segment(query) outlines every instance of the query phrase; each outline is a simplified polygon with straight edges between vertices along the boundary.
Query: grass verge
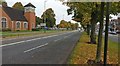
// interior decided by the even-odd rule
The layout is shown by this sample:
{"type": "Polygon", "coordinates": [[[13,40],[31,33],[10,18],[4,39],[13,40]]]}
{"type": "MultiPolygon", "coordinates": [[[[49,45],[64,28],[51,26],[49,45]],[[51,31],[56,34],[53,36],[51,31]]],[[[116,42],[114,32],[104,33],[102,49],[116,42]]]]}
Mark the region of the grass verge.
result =
{"type": "Polygon", "coordinates": [[[6,38],[13,38],[24,37],[31,36],[42,35],[40,36],[45,35],[56,33],[67,32],[69,31],[65,31],[55,30],[46,30],[45,34],[44,31],[26,31],[20,32],[22,31],[18,32],[1,32],[0,34],[2,35],[0,35],[3,39],[6,38]]]}
{"type": "MultiPolygon", "coordinates": [[[[96,55],[97,45],[95,44],[88,44],[88,43],[90,39],[90,38],[84,31],[78,43],[74,49],[68,60],[68,64],[87,64],[87,61],[90,60],[95,60],[96,55]]],[[[107,57],[108,64],[118,64],[118,43],[110,41],[109,40],[108,51],[108,59],[107,57]]],[[[102,57],[101,57],[103,61],[103,52],[104,44],[102,47],[102,57]]]]}

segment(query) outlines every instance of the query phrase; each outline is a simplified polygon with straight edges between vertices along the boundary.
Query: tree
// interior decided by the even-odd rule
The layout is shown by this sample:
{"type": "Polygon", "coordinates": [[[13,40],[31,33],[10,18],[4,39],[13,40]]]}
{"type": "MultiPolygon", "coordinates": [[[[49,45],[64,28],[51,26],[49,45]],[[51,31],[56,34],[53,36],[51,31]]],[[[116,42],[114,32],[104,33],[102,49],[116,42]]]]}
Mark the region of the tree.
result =
{"type": "Polygon", "coordinates": [[[75,29],[78,29],[78,25],[79,27],[78,23],[75,23],[75,29]]]}
{"type": "Polygon", "coordinates": [[[107,66],[107,55],[108,43],[108,32],[109,20],[109,14],[110,16],[109,11],[110,13],[109,8],[110,7],[109,4],[110,4],[109,1],[106,5],[107,9],[106,10],[106,19],[105,32],[105,36],[104,49],[104,66],[107,66]]]}
{"type": "Polygon", "coordinates": [[[6,1],[4,0],[0,0],[0,4],[1,4],[6,1]]]}
{"type": "MultiPolygon", "coordinates": [[[[102,37],[103,35],[102,35],[102,32],[103,32],[103,23],[104,23],[104,20],[103,19],[104,19],[104,16],[106,16],[104,13],[108,13],[108,12],[105,12],[107,10],[108,7],[106,7],[104,8],[104,5],[106,5],[106,3],[103,3],[103,2],[101,3],[101,13],[100,13],[99,22],[100,22],[99,33],[98,33],[98,45],[97,45],[96,62],[100,62],[101,59],[102,37]]],[[[113,14],[115,15],[120,12],[120,9],[119,9],[120,5],[119,5],[120,3],[118,2],[111,3],[111,6],[109,6],[110,9],[109,9],[109,14],[113,14]]],[[[107,18],[109,17],[107,16],[107,18]]],[[[106,21],[109,22],[109,21],[106,21]]],[[[105,31],[105,32],[107,32],[105,31]]],[[[106,42],[106,40],[105,41],[106,42]]],[[[108,26],[107,26],[108,27],[108,26]]],[[[108,29],[108,28],[107,28],[108,29]]],[[[106,49],[106,48],[105,49],[106,49]]]]}
{"type": "MultiPolygon", "coordinates": [[[[97,22],[98,12],[98,6],[96,2],[95,4],[95,8],[96,9],[92,8],[91,21],[91,33],[90,40],[92,44],[96,44],[96,35],[95,30],[96,32],[95,27],[97,22]]],[[[93,4],[94,4],[94,3],[93,2],[93,4]]]]}
{"type": "Polygon", "coordinates": [[[2,0],[0,0],[0,6],[2,4],[2,0]]]}
{"type": "MultiPolygon", "coordinates": [[[[106,11],[108,8],[105,2],[106,7],[105,5],[105,9],[104,7],[104,4],[101,4],[99,2],[93,3],[88,3],[90,4],[86,3],[79,3],[75,2],[77,3],[72,2],[68,2],[67,5],[71,8],[68,10],[67,11],[77,10],[74,12],[75,16],[74,17],[78,15],[79,14],[79,16],[76,20],[75,18],[74,20],[79,21],[81,21],[81,25],[84,26],[82,27],[86,29],[86,23],[87,25],[88,27],[89,25],[90,23],[91,27],[91,43],[96,43],[95,37],[96,39],[95,32],[95,26],[97,22],[100,22],[100,24],[98,38],[98,42],[97,49],[96,58],[96,62],[100,62],[101,58],[101,54],[102,42],[102,38],[103,34],[102,36],[103,28],[103,20],[105,15],[106,17],[106,15],[105,14],[108,13],[110,14],[117,15],[119,12],[120,14],[120,8],[119,10],[120,6],[120,2],[111,2],[110,6],[109,7],[109,11],[110,12],[105,12],[106,13],[104,14],[104,11],[106,11]],[[86,21],[84,22],[85,15],[84,17],[85,13],[89,13],[87,14],[91,15],[91,22],[85,23],[88,21],[86,21]],[[98,7],[101,5],[101,8],[98,7]],[[76,12],[79,11],[79,12],[80,13],[76,12]],[[81,17],[80,14],[82,15],[81,17]]],[[[105,42],[105,47],[106,45],[104,52],[105,53],[104,56],[105,56],[104,61],[105,59],[104,63],[106,63],[107,50],[108,36],[108,25],[109,19],[108,14],[107,15],[107,16],[106,19],[107,19],[106,23],[107,21],[106,26],[107,24],[106,28],[106,32],[105,30],[106,35],[105,42]]],[[[71,12],[67,12],[70,14],[71,14],[71,12]]],[[[89,29],[87,26],[88,31],[89,29]]]]}
{"type": "Polygon", "coordinates": [[[75,30],[75,24],[72,23],[71,25],[71,29],[74,30],[75,30]]]}
{"type": "Polygon", "coordinates": [[[90,26],[89,28],[85,27],[88,25],[91,25],[91,35],[90,36],[91,40],[89,41],[93,44],[96,44],[96,40],[95,27],[97,22],[97,18],[98,14],[97,16],[98,10],[98,3],[93,3],[89,2],[91,3],[79,2],[68,2],[67,5],[68,6],[71,8],[67,10],[69,15],[70,14],[72,13],[68,11],[72,11],[73,9],[74,13],[73,11],[74,14],[73,19],[81,23],[81,25],[85,28],[83,29],[87,30],[85,29],[90,30],[90,26]]]}
{"type": "Polygon", "coordinates": [[[46,26],[52,28],[56,23],[55,15],[53,10],[51,9],[53,8],[50,8],[46,10],[41,17],[42,17],[43,20],[46,24],[46,26]]]}
{"type": "Polygon", "coordinates": [[[2,3],[2,7],[8,7],[7,2],[3,1],[2,3]]]}
{"type": "Polygon", "coordinates": [[[36,25],[40,25],[40,23],[43,23],[43,19],[41,19],[41,18],[36,16],[36,25]]]}
{"type": "Polygon", "coordinates": [[[59,28],[68,28],[68,27],[67,24],[68,26],[67,21],[63,20],[62,21],[61,19],[59,26],[59,28]]]}
{"type": "Polygon", "coordinates": [[[21,2],[16,2],[12,7],[16,9],[24,10],[24,7],[21,2]]]}
{"type": "Polygon", "coordinates": [[[100,18],[100,24],[98,36],[99,37],[98,40],[97,50],[96,57],[96,62],[101,62],[101,53],[102,49],[101,51],[102,47],[102,35],[103,29],[104,17],[104,7],[105,3],[103,1],[101,4],[101,11],[100,15],[101,13],[100,18]]]}
{"type": "Polygon", "coordinates": [[[73,24],[69,21],[67,24],[67,27],[68,29],[71,28],[71,24],[73,24]]]}
{"type": "Polygon", "coordinates": [[[70,29],[74,30],[78,28],[78,23],[74,23],[76,24],[70,22],[69,20],[68,22],[64,20],[61,20],[59,26],[58,24],[59,28],[66,28],[67,30],[70,29]]]}

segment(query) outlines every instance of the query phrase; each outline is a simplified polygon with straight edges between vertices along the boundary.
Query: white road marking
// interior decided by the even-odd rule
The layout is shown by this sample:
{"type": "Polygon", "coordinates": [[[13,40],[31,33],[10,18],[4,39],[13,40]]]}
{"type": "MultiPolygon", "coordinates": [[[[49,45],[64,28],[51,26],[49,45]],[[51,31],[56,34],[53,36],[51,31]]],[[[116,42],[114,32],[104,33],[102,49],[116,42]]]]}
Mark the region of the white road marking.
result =
{"type": "Polygon", "coordinates": [[[25,42],[26,41],[19,41],[21,42],[10,43],[11,44],[0,45],[0,47],[8,46],[13,45],[14,45],[25,42]]]}
{"type": "Polygon", "coordinates": [[[42,39],[48,38],[46,37],[42,37],[42,39]]]}
{"type": "Polygon", "coordinates": [[[53,35],[51,36],[47,36],[49,37],[53,37],[58,36],[60,35],[53,35]]]}
{"type": "Polygon", "coordinates": [[[59,35],[51,35],[53,36],[42,37],[42,39],[53,37],[58,36],[59,35]]]}
{"type": "MultiPolygon", "coordinates": [[[[56,42],[62,39],[55,39],[57,40],[53,40],[56,42]]],[[[69,34],[69,36],[65,36],[64,38],[66,38],[70,36],[69,34]]],[[[67,34],[66,32],[65,34],[67,34]]]]}
{"type": "Polygon", "coordinates": [[[0,45],[0,47],[10,46],[11,45],[15,45],[21,43],[32,41],[37,40],[42,38],[34,38],[36,39],[32,39],[23,41],[13,43],[2,45],[0,45]]]}
{"type": "Polygon", "coordinates": [[[36,49],[43,47],[49,44],[47,43],[45,44],[32,48],[25,51],[23,52],[26,53],[36,49]]]}
{"type": "Polygon", "coordinates": [[[65,38],[69,37],[67,36],[63,37],[65,38]]]}
{"type": "Polygon", "coordinates": [[[50,36],[39,38],[32,39],[23,41],[13,43],[2,45],[0,45],[0,47],[10,46],[11,45],[15,45],[21,43],[32,41],[36,40],[43,39],[51,37],[57,36],[59,35],[52,35],[54,36],[50,36]]]}
{"type": "Polygon", "coordinates": [[[56,42],[62,39],[56,39],[58,40],[53,40],[56,42]]]}
{"type": "Polygon", "coordinates": [[[32,41],[40,39],[45,39],[46,38],[58,36],[71,33],[72,32],[66,32],[68,33],[63,33],[58,35],[54,35],[45,37],[32,39],[28,40],[22,41],[17,42],[8,44],[0,45],[0,47],[10,46],[20,44],[18,43],[22,43],[32,41]]]}

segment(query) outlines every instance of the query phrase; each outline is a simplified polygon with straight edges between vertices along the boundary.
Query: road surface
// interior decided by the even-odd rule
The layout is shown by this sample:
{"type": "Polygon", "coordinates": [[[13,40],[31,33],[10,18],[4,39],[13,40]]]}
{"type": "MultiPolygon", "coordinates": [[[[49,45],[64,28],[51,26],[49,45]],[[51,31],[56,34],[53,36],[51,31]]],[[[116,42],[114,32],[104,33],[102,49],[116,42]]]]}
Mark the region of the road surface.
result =
{"type": "Polygon", "coordinates": [[[29,38],[22,40],[18,40],[18,39],[3,41],[1,46],[0,47],[2,47],[2,63],[5,64],[62,64],[66,63],[67,59],[75,45],[79,39],[81,34],[81,32],[75,31],[71,32],[63,33],[60,34],[48,36],[33,38],[29,38]]]}
{"type": "Polygon", "coordinates": [[[109,34],[109,37],[108,37],[111,41],[119,43],[118,42],[120,43],[119,38],[120,40],[120,36],[118,35],[109,34]]]}

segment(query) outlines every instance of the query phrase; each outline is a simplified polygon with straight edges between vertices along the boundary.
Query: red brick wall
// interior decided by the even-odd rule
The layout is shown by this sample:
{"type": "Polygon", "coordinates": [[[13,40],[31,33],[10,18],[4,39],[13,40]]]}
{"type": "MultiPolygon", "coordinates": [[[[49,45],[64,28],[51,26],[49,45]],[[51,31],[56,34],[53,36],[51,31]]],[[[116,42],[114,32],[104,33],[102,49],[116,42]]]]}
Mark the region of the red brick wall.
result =
{"type": "Polygon", "coordinates": [[[25,16],[28,21],[28,30],[32,30],[32,26],[36,27],[36,20],[35,13],[30,12],[26,12],[25,15],[25,16]]]}
{"type": "MultiPolygon", "coordinates": [[[[0,8],[0,9],[2,12],[2,17],[5,17],[7,20],[7,28],[10,29],[12,28],[11,24],[11,20],[7,14],[1,9],[3,8],[0,8]]],[[[0,18],[0,20],[1,20],[1,19],[0,18]]],[[[0,22],[0,24],[1,24],[1,23],[0,22]]]]}
{"type": "Polygon", "coordinates": [[[17,21],[13,21],[13,26],[14,24],[13,30],[17,31],[18,30],[28,30],[28,28],[24,28],[24,21],[20,21],[20,28],[15,27],[18,25],[16,25],[17,21]]]}
{"type": "MultiPolygon", "coordinates": [[[[21,28],[18,29],[16,28],[16,23],[17,21],[11,21],[10,17],[3,11],[2,8],[0,8],[0,14],[1,14],[0,21],[2,17],[5,17],[7,19],[7,29],[11,29],[12,31],[16,31],[16,30],[28,30],[28,28],[24,28],[24,21],[21,21],[21,28]]],[[[2,28],[1,23],[0,23],[0,30],[2,28]]],[[[1,21],[0,22],[1,22],[1,21]]]]}

